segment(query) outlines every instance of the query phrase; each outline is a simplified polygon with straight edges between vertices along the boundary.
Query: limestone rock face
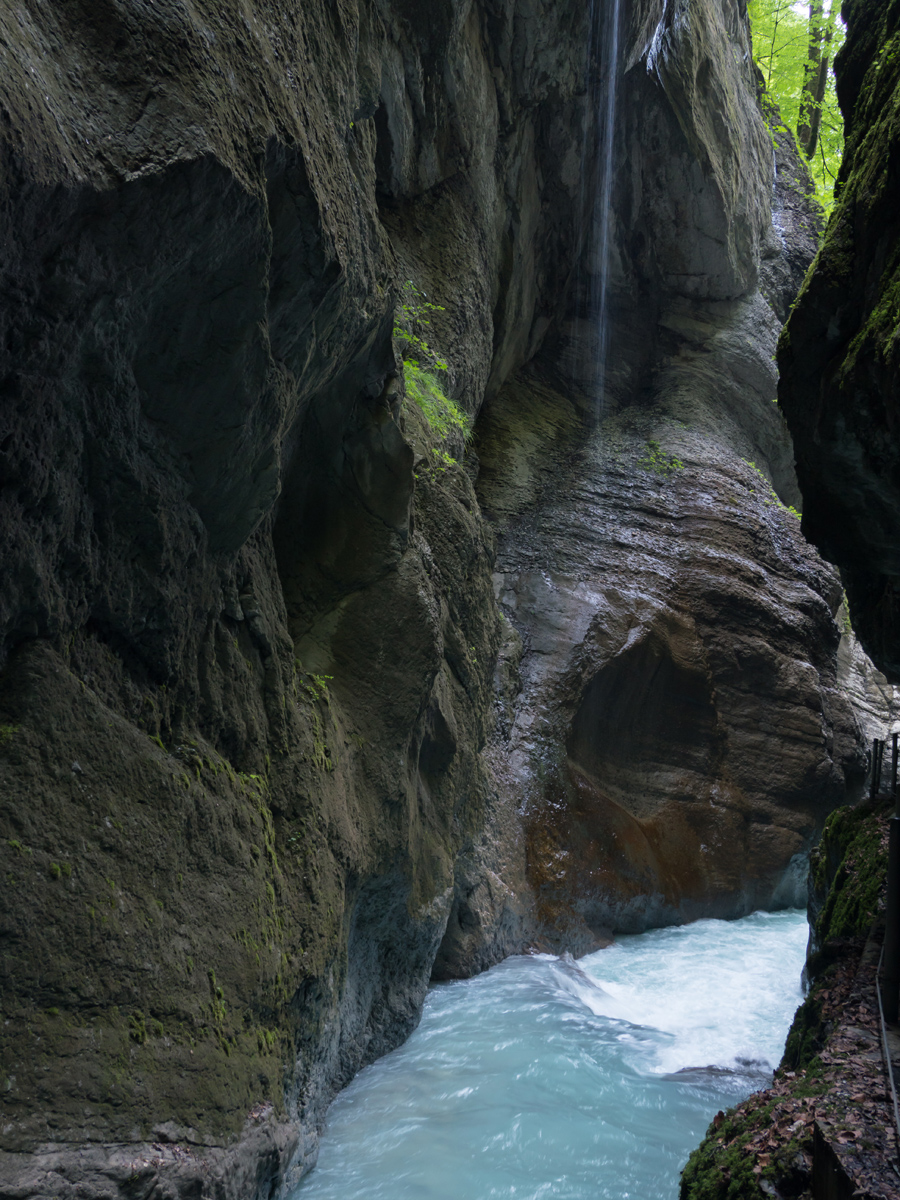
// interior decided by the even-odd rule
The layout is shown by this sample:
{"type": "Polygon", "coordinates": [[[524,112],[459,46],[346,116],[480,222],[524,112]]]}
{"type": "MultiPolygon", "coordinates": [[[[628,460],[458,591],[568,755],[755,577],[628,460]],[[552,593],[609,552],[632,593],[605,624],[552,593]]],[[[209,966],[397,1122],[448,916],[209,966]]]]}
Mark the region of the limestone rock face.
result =
{"type": "Polygon", "coordinates": [[[756,282],[761,247],[768,234],[772,147],[756,105],[749,102],[749,36],[744,5],[733,0],[721,3],[667,4],[646,53],[647,73],[659,83],[667,101],[666,111],[652,102],[648,114],[652,130],[641,161],[641,174],[649,181],[659,170],[665,180],[655,180],[655,203],[645,207],[654,228],[653,247],[665,246],[665,254],[653,254],[666,289],[697,298],[733,298],[751,291],[756,282]],[[676,139],[676,152],[659,155],[661,133],[674,119],[682,136],[676,139]]]}
{"type": "Polygon", "coordinates": [[[845,605],[838,616],[838,622],[842,627],[842,634],[837,656],[838,684],[840,690],[850,701],[867,744],[871,746],[873,739],[889,740],[892,733],[900,727],[900,690],[879,671],[865,653],[860,642],[850,626],[848,613],[845,605]]]}
{"type": "MultiPolygon", "coordinates": [[[[728,430],[678,420],[692,412],[671,405],[663,416],[625,405],[603,421],[585,445],[572,405],[542,379],[518,376],[484,422],[482,495],[487,511],[501,515],[505,461],[491,477],[490,446],[522,445],[549,409],[574,442],[561,437],[545,495],[528,511],[509,520],[501,540],[495,579],[501,606],[523,636],[522,689],[507,745],[513,788],[526,801],[527,873],[536,891],[540,934],[546,944],[584,951],[616,930],[629,932],[704,915],[735,916],[763,907],[803,903],[806,856],[829,810],[861,789],[866,766],[855,713],[838,683],[836,659],[840,635],[832,614],[841,600],[840,582],[802,538],[796,517],[780,504],[767,481],[728,445],[728,430]]],[[[521,478],[529,466],[520,456],[510,470],[521,478]]]]}
{"type": "Polygon", "coordinates": [[[573,320],[488,403],[479,431],[479,495],[499,534],[495,582],[502,610],[522,637],[521,688],[506,734],[507,787],[525,808],[526,872],[535,891],[540,944],[586,951],[612,933],[713,914],[727,917],[805,900],[806,857],[830,809],[862,789],[866,763],[857,717],[837,678],[839,580],[803,539],[793,507],[799,503],[789,438],[775,404],[774,346],[814,248],[819,218],[804,200],[804,170],[788,138],[776,138],[774,161],[745,48],[746,30],[735,7],[692,5],[690,34],[676,4],[650,40],[644,61],[621,79],[611,215],[611,323],[600,400],[591,386],[592,354],[603,341],[589,320],[573,320]],[[722,130],[714,112],[741,113],[722,130]],[[718,96],[713,113],[704,107],[704,88],[718,96]]]}
{"type": "Polygon", "coordinates": [[[836,63],[838,93],[846,128],[846,146],[836,202],[823,245],[780,344],[779,363],[782,374],[779,397],[795,442],[798,476],[804,496],[804,530],[827,558],[839,565],[847,589],[854,626],[867,653],[892,682],[900,679],[897,584],[900,577],[898,558],[900,444],[896,431],[899,388],[897,323],[900,310],[900,240],[897,95],[900,90],[900,6],[872,0],[854,0],[846,5],[847,39],[836,63]]]}

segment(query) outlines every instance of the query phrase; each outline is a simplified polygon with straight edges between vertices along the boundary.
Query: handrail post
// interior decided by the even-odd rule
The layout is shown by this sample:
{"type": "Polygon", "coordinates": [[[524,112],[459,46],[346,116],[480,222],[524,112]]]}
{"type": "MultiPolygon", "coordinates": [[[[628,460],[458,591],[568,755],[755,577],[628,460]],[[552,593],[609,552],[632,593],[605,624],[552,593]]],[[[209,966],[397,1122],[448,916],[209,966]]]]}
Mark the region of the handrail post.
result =
{"type": "Polygon", "coordinates": [[[892,734],[892,766],[891,795],[895,804],[895,816],[900,816],[900,811],[897,811],[898,799],[898,738],[900,735],[896,730],[892,734]]]}
{"type": "Polygon", "coordinates": [[[873,739],[872,756],[872,770],[870,792],[870,799],[873,800],[876,798],[880,781],[880,774],[879,751],[880,743],[878,738],[873,739]]]}

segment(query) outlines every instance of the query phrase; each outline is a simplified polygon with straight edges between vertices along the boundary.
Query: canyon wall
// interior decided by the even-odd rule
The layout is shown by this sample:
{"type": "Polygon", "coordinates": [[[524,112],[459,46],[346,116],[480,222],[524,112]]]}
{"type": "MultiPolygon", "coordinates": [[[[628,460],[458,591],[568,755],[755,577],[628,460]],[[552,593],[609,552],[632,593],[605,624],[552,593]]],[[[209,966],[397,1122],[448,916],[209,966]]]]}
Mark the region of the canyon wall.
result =
{"type": "MultiPolygon", "coordinates": [[[[526,872],[535,892],[541,945],[589,950],[614,933],[709,915],[735,917],[762,907],[805,903],[807,855],[830,808],[860,794],[865,768],[856,711],[870,702],[881,735],[888,706],[847,639],[838,672],[840,581],[801,536],[791,443],[777,406],[774,358],[778,334],[815,249],[821,219],[805,198],[811,186],[791,140],[765,98],[759,106],[747,32],[738,6],[693,7],[689,32],[669,8],[644,60],[623,74],[619,89],[610,239],[608,356],[599,400],[589,368],[597,335],[591,321],[562,321],[536,357],[487,402],[479,428],[479,498],[499,533],[495,583],[503,612],[522,639],[521,692],[505,733],[506,785],[524,806],[526,872]]],[[[583,292],[595,294],[596,256],[587,256],[583,292]]]]}
{"type": "Polygon", "coordinates": [[[836,190],[836,204],[823,243],[779,347],[780,401],[795,441],[799,481],[804,497],[804,531],[829,560],[839,565],[847,591],[853,623],[865,650],[891,681],[900,681],[900,610],[898,606],[900,503],[897,423],[900,388],[897,328],[900,317],[900,216],[898,212],[900,133],[896,109],[900,85],[900,4],[850,0],[844,6],[848,36],[835,64],[839,100],[845,123],[846,147],[836,190]]]}
{"type": "Polygon", "coordinates": [[[0,454],[0,868],[5,885],[0,928],[0,1195],[271,1196],[309,1168],[325,1104],[359,1067],[398,1043],[414,1026],[429,979],[473,972],[533,943],[584,949],[615,929],[791,901],[805,852],[829,809],[860,787],[864,766],[854,713],[836,683],[840,582],[799,537],[790,444],[775,406],[771,351],[817,232],[790,146],[768,135],[750,63],[743,0],[693,0],[691,18],[661,0],[624,5],[610,287],[613,349],[598,410],[592,287],[596,120],[590,77],[605,70],[584,3],[505,0],[418,5],[402,0],[276,5],[265,0],[95,0],[58,6],[0,4],[3,289],[0,454]],[[446,392],[477,423],[473,450],[438,435],[400,384],[394,318],[408,279],[437,305],[428,338],[447,361],[446,392]]]}
{"type": "MultiPolygon", "coordinates": [[[[803,529],[826,557],[839,566],[857,639],[847,628],[839,656],[841,675],[848,677],[869,736],[885,736],[884,701],[893,706],[900,666],[900,640],[897,633],[898,459],[898,326],[900,322],[900,232],[898,214],[900,147],[900,3],[874,0],[845,0],[846,42],[835,62],[838,95],[845,123],[846,145],[831,220],[779,344],[779,402],[792,432],[803,503],[803,529]],[[876,666],[853,669],[864,647],[876,666]]],[[[833,814],[815,854],[809,889],[810,947],[807,968],[811,989],[795,1017],[775,1084],[715,1122],[683,1172],[682,1199],[793,1194],[821,1185],[852,1194],[889,1195],[896,1191],[894,1116],[877,1045],[881,1039],[879,947],[883,941],[891,800],[883,798],[833,814]],[[845,1132],[849,1079],[856,1094],[865,1090],[864,1123],[851,1139],[845,1132]],[[861,1063],[871,1069],[867,1089],[860,1083],[861,1063]]]]}
{"type": "MultiPolygon", "coordinates": [[[[494,374],[518,366],[560,302],[578,191],[585,61],[581,4],[267,4],[126,0],[101,4],[0,6],[3,77],[3,423],[0,435],[2,915],[2,1166],[5,1194],[176,1194],[267,1195],[307,1168],[325,1104],[360,1066],[399,1043],[415,1025],[452,902],[456,853],[481,833],[490,790],[479,754],[492,715],[492,671],[501,635],[490,579],[495,550],[465,469],[433,457],[435,441],[416,405],[391,399],[394,311],[405,278],[446,305],[433,338],[450,364],[449,394],[474,415],[494,374]]],[[[486,959],[523,944],[500,926],[486,959]]]]}

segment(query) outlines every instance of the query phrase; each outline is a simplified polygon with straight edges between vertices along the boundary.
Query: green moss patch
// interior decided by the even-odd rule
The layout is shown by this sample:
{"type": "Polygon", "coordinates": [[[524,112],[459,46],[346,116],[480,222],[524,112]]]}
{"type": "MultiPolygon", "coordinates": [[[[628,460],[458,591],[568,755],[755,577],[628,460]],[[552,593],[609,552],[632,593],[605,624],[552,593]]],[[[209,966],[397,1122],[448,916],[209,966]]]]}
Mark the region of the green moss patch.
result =
{"type": "Polygon", "coordinates": [[[830,884],[824,906],[815,923],[815,940],[821,948],[831,939],[851,939],[865,935],[883,906],[880,895],[886,877],[888,833],[884,809],[878,812],[865,805],[857,808],[843,807],[829,816],[819,847],[812,854],[811,869],[814,885],[821,890],[830,878],[830,884]]]}

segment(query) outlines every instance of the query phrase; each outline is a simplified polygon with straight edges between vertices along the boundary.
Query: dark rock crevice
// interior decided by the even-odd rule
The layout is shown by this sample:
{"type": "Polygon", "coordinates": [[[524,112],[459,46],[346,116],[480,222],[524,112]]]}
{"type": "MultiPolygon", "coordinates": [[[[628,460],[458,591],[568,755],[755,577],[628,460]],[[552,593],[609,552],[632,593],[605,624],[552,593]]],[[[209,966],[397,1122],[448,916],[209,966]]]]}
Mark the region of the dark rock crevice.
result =
{"type": "Polygon", "coordinates": [[[672,646],[651,634],[615,658],[606,669],[588,682],[571,723],[566,751],[568,759],[580,772],[598,782],[606,794],[630,798],[635,815],[650,814],[663,798],[678,798],[677,777],[682,770],[689,774],[714,775],[717,757],[716,715],[712,697],[710,673],[702,662],[679,662],[671,656],[672,646]]]}

